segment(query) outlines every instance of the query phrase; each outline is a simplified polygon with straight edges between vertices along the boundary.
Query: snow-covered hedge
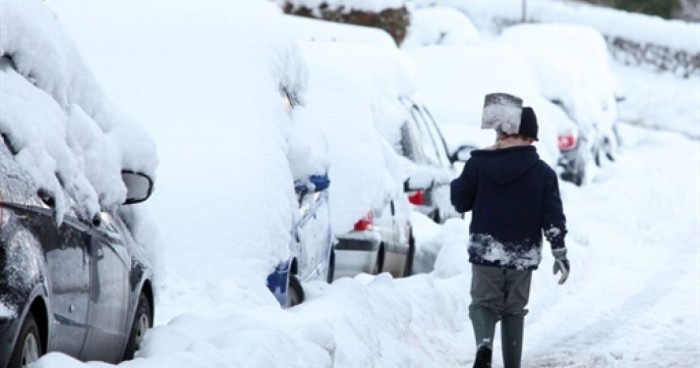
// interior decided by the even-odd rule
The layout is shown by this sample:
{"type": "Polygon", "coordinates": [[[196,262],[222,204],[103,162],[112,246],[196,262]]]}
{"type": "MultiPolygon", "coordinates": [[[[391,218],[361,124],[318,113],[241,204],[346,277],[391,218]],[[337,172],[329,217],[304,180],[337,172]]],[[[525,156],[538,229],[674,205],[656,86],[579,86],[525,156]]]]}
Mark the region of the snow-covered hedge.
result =
{"type": "Polygon", "coordinates": [[[276,0],[285,13],[301,16],[327,20],[340,23],[346,23],[379,28],[388,32],[394,39],[397,45],[401,44],[405,38],[410,20],[409,12],[405,5],[403,0],[385,0],[381,1],[371,0],[276,0]]]}
{"type": "MultiPolygon", "coordinates": [[[[700,44],[697,40],[700,24],[689,23],[681,21],[669,21],[655,17],[582,4],[566,3],[538,0],[529,0],[527,4],[527,22],[552,22],[581,24],[593,27],[604,35],[615,58],[627,64],[641,65],[661,71],[668,71],[684,77],[700,74],[700,44]]],[[[444,0],[445,4],[456,7],[468,14],[479,28],[498,33],[503,28],[522,21],[522,0],[444,0]]]]}

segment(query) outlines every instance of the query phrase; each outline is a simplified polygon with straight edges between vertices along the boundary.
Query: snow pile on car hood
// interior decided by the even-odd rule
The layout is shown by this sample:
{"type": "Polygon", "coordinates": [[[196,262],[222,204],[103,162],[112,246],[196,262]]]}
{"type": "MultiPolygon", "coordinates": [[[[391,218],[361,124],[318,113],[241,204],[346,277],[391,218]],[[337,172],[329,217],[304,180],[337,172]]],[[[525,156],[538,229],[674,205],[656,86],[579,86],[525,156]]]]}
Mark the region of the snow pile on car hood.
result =
{"type": "Polygon", "coordinates": [[[0,53],[3,57],[0,63],[0,129],[16,158],[33,178],[37,186],[46,190],[55,196],[58,221],[72,204],[83,218],[91,218],[103,208],[111,208],[125,201],[126,190],[120,176],[121,169],[142,172],[153,177],[158,163],[154,144],[148,134],[116,109],[105,96],[92,73],[85,64],[75,46],[49,10],[38,0],[1,0],[0,13],[0,53]]]}

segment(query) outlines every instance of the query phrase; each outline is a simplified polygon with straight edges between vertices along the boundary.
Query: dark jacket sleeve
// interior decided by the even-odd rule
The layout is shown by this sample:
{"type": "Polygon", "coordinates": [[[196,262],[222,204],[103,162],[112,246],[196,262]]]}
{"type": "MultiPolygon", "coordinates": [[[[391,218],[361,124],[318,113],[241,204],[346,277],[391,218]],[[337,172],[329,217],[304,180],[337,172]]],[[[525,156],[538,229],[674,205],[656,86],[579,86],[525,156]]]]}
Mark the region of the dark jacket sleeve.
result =
{"type": "Polygon", "coordinates": [[[546,177],[545,181],[543,203],[543,208],[542,227],[546,238],[550,243],[553,248],[561,248],[565,247],[565,237],[567,232],[566,225],[566,219],[564,213],[559,189],[557,176],[555,172],[550,169],[546,177]]]}
{"type": "Polygon", "coordinates": [[[471,160],[468,160],[465,165],[461,175],[456,179],[452,181],[450,187],[451,191],[450,195],[451,203],[459,213],[470,211],[473,207],[478,178],[478,173],[471,163],[471,160]]]}

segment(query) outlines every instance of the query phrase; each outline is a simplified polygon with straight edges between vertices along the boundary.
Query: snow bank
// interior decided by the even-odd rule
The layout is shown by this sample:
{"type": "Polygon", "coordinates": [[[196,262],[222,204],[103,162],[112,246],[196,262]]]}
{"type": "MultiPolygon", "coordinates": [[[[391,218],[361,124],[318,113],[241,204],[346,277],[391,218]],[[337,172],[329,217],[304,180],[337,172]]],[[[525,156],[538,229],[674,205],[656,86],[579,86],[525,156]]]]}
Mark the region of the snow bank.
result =
{"type": "Polygon", "coordinates": [[[676,80],[631,67],[616,65],[614,69],[620,80],[625,91],[626,100],[619,104],[619,117],[622,122],[662,130],[678,132],[696,139],[700,139],[700,100],[700,76],[692,77],[686,80],[676,80]],[[659,91],[663,91],[663,96],[659,98],[659,91]]]}
{"type": "MultiPolygon", "coordinates": [[[[700,74],[700,66],[697,60],[700,50],[697,36],[700,31],[700,24],[680,21],[670,21],[657,17],[622,11],[579,3],[568,3],[539,0],[527,1],[527,20],[531,22],[546,22],[579,24],[593,27],[605,36],[616,58],[625,62],[643,65],[652,65],[660,70],[673,72],[686,76],[700,74]]],[[[521,22],[522,18],[522,0],[444,0],[445,4],[455,7],[467,13],[479,28],[497,33],[505,26],[521,22]]]]}
{"type": "Polygon", "coordinates": [[[3,0],[0,10],[0,55],[4,56],[1,63],[0,131],[7,136],[17,158],[33,177],[37,187],[46,189],[56,197],[56,205],[59,221],[73,202],[81,217],[89,219],[95,216],[101,208],[112,208],[125,200],[126,190],[120,178],[121,169],[126,169],[145,173],[154,178],[157,162],[154,142],[147,133],[117,110],[106,97],[70,39],[44,4],[38,1],[3,0]]]}

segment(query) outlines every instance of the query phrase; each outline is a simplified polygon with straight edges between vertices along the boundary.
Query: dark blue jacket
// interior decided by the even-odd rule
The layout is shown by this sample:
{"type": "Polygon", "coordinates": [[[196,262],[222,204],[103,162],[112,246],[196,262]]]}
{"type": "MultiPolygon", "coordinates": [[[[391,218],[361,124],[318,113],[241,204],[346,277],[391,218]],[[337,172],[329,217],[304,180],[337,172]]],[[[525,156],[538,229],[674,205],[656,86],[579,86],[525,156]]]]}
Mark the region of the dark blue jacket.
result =
{"type": "Polygon", "coordinates": [[[542,237],[543,231],[553,248],[564,247],[564,240],[566,232],[566,223],[559,191],[557,175],[547,164],[540,159],[534,146],[517,146],[493,150],[474,150],[461,175],[451,183],[451,202],[459,212],[472,211],[469,251],[470,263],[519,269],[536,269],[541,259],[542,237]]]}

